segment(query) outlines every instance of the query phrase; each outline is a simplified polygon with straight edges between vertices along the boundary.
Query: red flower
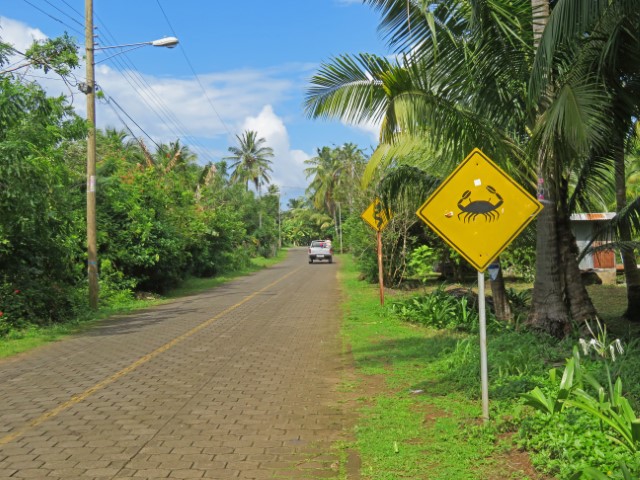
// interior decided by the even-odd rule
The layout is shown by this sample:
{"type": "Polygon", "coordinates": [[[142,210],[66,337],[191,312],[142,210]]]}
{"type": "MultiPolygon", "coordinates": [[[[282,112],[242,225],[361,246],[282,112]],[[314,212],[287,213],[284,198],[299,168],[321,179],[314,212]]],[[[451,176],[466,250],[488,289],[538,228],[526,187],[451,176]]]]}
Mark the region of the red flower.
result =
{"type": "Polygon", "coordinates": [[[4,315],[4,314],[1,310],[0,313],[0,317],[4,315]]]}
{"type": "Polygon", "coordinates": [[[19,294],[21,292],[19,291],[21,290],[18,289],[14,290],[14,292],[15,294],[19,294]]]}

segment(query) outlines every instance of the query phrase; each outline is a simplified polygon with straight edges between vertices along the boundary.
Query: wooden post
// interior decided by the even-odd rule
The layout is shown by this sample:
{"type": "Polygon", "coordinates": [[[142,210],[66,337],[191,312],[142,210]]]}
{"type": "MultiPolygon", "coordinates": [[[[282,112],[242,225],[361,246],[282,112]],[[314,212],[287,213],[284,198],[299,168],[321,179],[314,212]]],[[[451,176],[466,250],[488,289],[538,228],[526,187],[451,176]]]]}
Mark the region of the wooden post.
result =
{"type": "Polygon", "coordinates": [[[87,105],[88,134],[87,139],[87,219],[87,255],[89,302],[90,309],[98,309],[99,290],[97,250],[96,193],[96,139],[95,84],[94,46],[93,9],[93,0],[85,0],[85,45],[86,49],[87,105]]]}

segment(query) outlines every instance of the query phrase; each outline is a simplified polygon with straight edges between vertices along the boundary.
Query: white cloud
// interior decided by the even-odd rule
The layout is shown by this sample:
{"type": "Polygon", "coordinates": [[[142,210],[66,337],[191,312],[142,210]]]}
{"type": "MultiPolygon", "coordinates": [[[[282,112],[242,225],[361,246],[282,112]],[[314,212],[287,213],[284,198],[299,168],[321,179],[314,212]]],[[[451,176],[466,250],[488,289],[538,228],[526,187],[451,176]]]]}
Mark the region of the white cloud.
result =
{"type": "MultiPolygon", "coordinates": [[[[304,161],[311,156],[303,150],[292,148],[288,126],[295,124],[302,133],[301,107],[293,102],[305,86],[308,72],[316,67],[311,64],[289,64],[267,69],[245,69],[222,72],[199,74],[198,78],[147,75],[139,71],[115,69],[111,61],[100,63],[101,57],[96,56],[96,82],[106,96],[113,99],[127,113],[113,111],[118,109],[115,104],[108,105],[100,100],[97,106],[97,123],[100,128],[111,127],[124,129],[121,119],[133,130],[134,134],[149,142],[136,124],[158,143],[174,141],[178,138],[198,154],[202,163],[219,160],[228,154],[227,147],[236,143],[235,135],[248,129],[257,131],[274,151],[272,182],[280,186],[283,192],[295,189],[300,194],[308,183],[304,173],[304,161]]],[[[41,31],[19,22],[0,17],[0,35],[4,40],[24,50],[34,41],[47,38],[41,31]]],[[[38,80],[50,94],[67,96],[80,116],[87,114],[85,96],[74,87],[70,89],[58,79],[54,80],[38,80]]],[[[366,132],[373,143],[377,143],[379,127],[374,125],[347,125],[355,132],[366,132]]],[[[85,81],[85,66],[81,65],[74,73],[77,82],[85,81]]],[[[311,138],[322,137],[314,134],[311,138]]],[[[165,51],[165,55],[175,55],[165,51]]]]}
{"type": "Polygon", "coordinates": [[[304,161],[310,156],[301,150],[291,150],[289,136],[285,125],[281,118],[275,113],[271,105],[265,105],[257,116],[246,118],[242,125],[242,131],[251,130],[258,132],[258,138],[265,138],[266,144],[274,150],[272,182],[285,188],[305,186],[307,182],[304,173],[304,161]]]}
{"type": "Polygon", "coordinates": [[[45,40],[47,37],[41,30],[29,27],[29,26],[21,22],[0,16],[0,37],[6,42],[10,43],[18,50],[23,52],[35,41],[45,40]]]}

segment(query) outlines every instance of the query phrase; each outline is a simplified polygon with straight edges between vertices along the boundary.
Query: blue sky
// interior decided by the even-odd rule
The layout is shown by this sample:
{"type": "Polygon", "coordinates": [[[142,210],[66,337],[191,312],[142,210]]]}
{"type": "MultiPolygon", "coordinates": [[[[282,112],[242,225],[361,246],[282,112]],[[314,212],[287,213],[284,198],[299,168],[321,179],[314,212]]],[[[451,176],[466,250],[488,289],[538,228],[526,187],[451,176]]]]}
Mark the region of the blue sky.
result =
{"type": "MultiPolygon", "coordinates": [[[[285,197],[301,195],[307,183],[303,171],[305,159],[314,156],[317,148],[352,142],[369,152],[376,144],[376,127],[345,125],[338,121],[309,120],[305,118],[302,107],[309,79],[321,64],[340,54],[368,52],[386,56],[389,52],[377,31],[379,14],[358,0],[129,0],[94,0],[95,22],[99,44],[110,46],[152,40],[168,36],[177,36],[181,44],[173,50],[146,46],[108,60],[105,52],[96,56],[96,82],[113,101],[111,105],[99,103],[97,107],[98,126],[125,127],[114,111],[121,107],[120,116],[132,130],[153,148],[147,135],[157,142],[181,141],[198,153],[201,162],[218,161],[228,153],[226,148],[236,144],[234,136],[248,129],[257,131],[275,151],[272,180],[280,186],[285,197]]],[[[0,5],[0,37],[20,49],[35,39],[58,36],[66,31],[84,45],[84,0],[1,0],[0,5]]],[[[79,114],[85,115],[85,97],[74,86],[68,87],[57,78],[47,79],[26,77],[41,82],[50,93],[67,95],[79,114]]],[[[79,83],[85,79],[84,66],[74,74],[79,83]]],[[[28,75],[42,75],[36,72],[24,72],[28,75]]]]}

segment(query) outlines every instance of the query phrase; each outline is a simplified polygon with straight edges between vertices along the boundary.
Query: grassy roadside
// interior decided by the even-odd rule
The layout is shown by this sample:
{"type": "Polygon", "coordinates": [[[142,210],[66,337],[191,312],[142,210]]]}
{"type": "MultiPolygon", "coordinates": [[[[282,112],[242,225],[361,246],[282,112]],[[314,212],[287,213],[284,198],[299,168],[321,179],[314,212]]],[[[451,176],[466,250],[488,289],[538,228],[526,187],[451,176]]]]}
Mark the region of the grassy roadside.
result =
{"type": "Polygon", "coordinates": [[[79,318],[65,323],[43,327],[31,327],[18,331],[14,331],[5,337],[0,338],[0,359],[14,355],[63,338],[81,331],[89,327],[96,322],[113,315],[130,313],[135,311],[169,302],[175,299],[210,289],[239,277],[265,268],[280,262],[287,256],[287,249],[281,249],[276,257],[266,259],[261,257],[252,260],[251,265],[245,269],[210,278],[189,278],[179,287],[169,292],[164,296],[136,300],[130,299],[106,305],[101,305],[98,311],[94,312],[88,311],[79,318]]]}
{"type": "Polygon", "coordinates": [[[476,363],[475,336],[448,331],[428,329],[397,320],[380,307],[377,287],[360,282],[352,260],[347,256],[341,256],[339,277],[344,295],[343,343],[354,359],[356,382],[350,386],[358,398],[360,416],[355,430],[356,446],[362,461],[362,479],[381,480],[415,479],[478,479],[542,479],[532,468],[527,457],[512,446],[510,435],[499,431],[494,422],[485,427],[480,420],[481,415],[479,358],[476,363]]]}

